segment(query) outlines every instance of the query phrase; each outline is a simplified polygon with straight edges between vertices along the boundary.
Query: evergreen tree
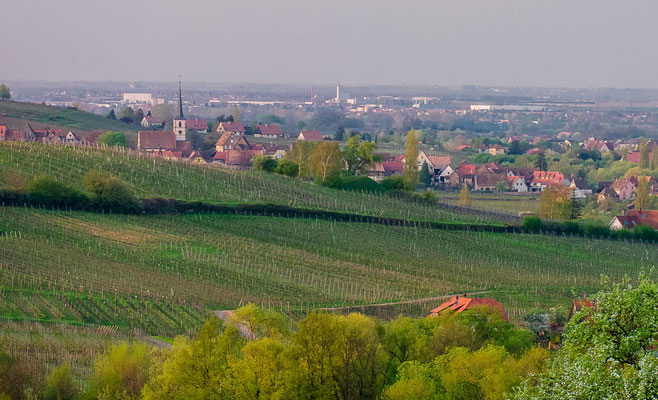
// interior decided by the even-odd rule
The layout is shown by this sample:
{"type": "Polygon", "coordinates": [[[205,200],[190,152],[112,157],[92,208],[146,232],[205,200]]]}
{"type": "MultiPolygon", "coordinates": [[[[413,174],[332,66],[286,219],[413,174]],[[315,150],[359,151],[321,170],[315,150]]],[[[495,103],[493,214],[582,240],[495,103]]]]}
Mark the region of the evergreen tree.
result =
{"type": "Polygon", "coordinates": [[[109,113],[106,116],[107,119],[116,120],[116,117],[115,112],[112,108],[109,113]]]}
{"type": "Polygon", "coordinates": [[[640,146],[640,157],[639,164],[640,168],[644,169],[649,168],[649,157],[647,141],[644,137],[642,140],[640,146]]]}
{"type": "Polygon", "coordinates": [[[519,140],[515,140],[511,142],[509,146],[508,153],[511,155],[517,155],[522,154],[522,152],[519,140]]]}
{"type": "Polygon", "coordinates": [[[547,171],[548,169],[548,162],[543,151],[538,153],[537,152],[537,156],[533,165],[541,171],[547,171]]]}
{"type": "Polygon", "coordinates": [[[341,126],[337,129],[335,134],[334,136],[334,140],[338,141],[342,141],[344,138],[345,128],[341,126]]]}
{"type": "Polygon", "coordinates": [[[429,167],[427,163],[428,162],[424,162],[421,169],[419,176],[419,182],[423,184],[425,187],[430,186],[432,177],[429,171],[429,167]]]}
{"type": "Polygon", "coordinates": [[[418,150],[415,131],[412,128],[407,135],[406,140],[405,151],[404,174],[406,189],[410,191],[414,191],[418,181],[419,173],[417,165],[417,161],[419,152],[418,150]]]}
{"type": "Polygon", "coordinates": [[[582,207],[579,201],[575,196],[575,190],[573,190],[570,195],[569,215],[569,219],[571,220],[575,220],[579,218],[581,216],[582,212],[582,207]]]}

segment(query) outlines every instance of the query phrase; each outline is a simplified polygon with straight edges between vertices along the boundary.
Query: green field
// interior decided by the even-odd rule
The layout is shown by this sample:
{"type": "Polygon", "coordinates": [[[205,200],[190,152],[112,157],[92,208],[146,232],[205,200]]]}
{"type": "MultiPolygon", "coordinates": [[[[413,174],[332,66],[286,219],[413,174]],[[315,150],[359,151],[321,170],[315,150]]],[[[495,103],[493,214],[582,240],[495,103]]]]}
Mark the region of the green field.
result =
{"type": "Polygon", "coordinates": [[[77,110],[31,103],[10,101],[0,101],[0,124],[5,123],[20,129],[26,122],[39,124],[53,128],[71,129],[77,131],[111,130],[118,131],[136,130],[137,127],[130,125],[120,121],[107,119],[102,116],[89,113],[77,110]]]}
{"type": "Polygon", "coordinates": [[[170,161],[142,156],[128,150],[109,150],[94,148],[79,148],[64,146],[5,142],[0,144],[0,168],[5,173],[0,176],[0,188],[8,186],[10,177],[15,180],[17,174],[26,181],[39,174],[49,174],[60,180],[79,186],[83,175],[91,169],[110,172],[131,183],[141,197],[161,197],[220,203],[267,203],[396,218],[453,222],[488,223],[519,223],[513,219],[504,219],[475,210],[461,210],[436,206],[429,206],[393,198],[385,194],[367,194],[331,189],[280,175],[230,170],[217,167],[170,161]]]}
{"type": "Polygon", "coordinates": [[[651,268],[658,259],[658,247],[650,244],[593,240],[584,238],[437,230],[306,219],[200,214],[180,216],[129,216],[0,207],[0,253],[1,317],[92,323],[136,327],[147,333],[169,336],[197,326],[212,309],[232,309],[250,302],[296,314],[312,309],[418,300],[424,307],[408,307],[400,310],[424,314],[438,299],[423,303],[422,299],[464,292],[484,292],[502,302],[516,321],[532,308],[568,304],[574,296],[599,289],[601,273],[617,278],[651,268]]]}

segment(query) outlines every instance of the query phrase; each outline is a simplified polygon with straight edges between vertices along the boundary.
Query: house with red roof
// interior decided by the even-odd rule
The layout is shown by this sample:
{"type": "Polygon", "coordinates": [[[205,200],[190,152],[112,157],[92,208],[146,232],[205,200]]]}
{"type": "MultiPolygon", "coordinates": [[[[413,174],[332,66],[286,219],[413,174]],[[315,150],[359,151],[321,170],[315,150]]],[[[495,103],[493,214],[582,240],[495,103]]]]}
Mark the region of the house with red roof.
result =
{"type": "Polygon", "coordinates": [[[263,150],[251,150],[235,149],[233,150],[219,151],[214,154],[212,158],[212,163],[215,163],[227,168],[239,170],[252,170],[252,160],[254,156],[263,154],[263,150]]]}
{"type": "Polygon", "coordinates": [[[282,137],[283,133],[280,126],[277,124],[259,124],[254,131],[254,136],[274,138],[282,137]]]}
{"type": "Polygon", "coordinates": [[[428,170],[432,178],[432,184],[436,184],[441,182],[441,175],[448,169],[450,169],[449,173],[442,175],[449,176],[453,172],[450,166],[451,160],[450,156],[444,156],[428,155],[423,151],[421,151],[418,156],[417,161],[418,169],[421,170],[426,162],[428,170]]]}
{"type": "Polygon", "coordinates": [[[507,175],[506,180],[507,188],[510,190],[523,193],[528,192],[528,187],[525,182],[525,178],[523,176],[513,175],[507,175]]]}
{"type": "Polygon", "coordinates": [[[394,175],[403,175],[404,165],[402,161],[394,161],[383,161],[375,163],[368,172],[368,177],[374,180],[379,182],[385,178],[394,175]]]}
{"type": "Polygon", "coordinates": [[[0,141],[5,141],[7,131],[7,127],[3,125],[0,125],[0,141]]]}
{"type": "Polygon", "coordinates": [[[445,312],[450,312],[461,313],[467,310],[485,306],[490,308],[491,310],[496,311],[500,314],[504,321],[509,321],[504,307],[499,302],[492,298],[468,298],[465,296],[452,296],[450,299],[431,311],[430,317],[435,317],[445,312]]]}
{"type": "Polygon", "coordinates": [[[141,122],[141,126],[147,128],[152,127],[150,128],[157,127],[163,127],[165,123],[164,119],[157,118],[149,114],[143,118],[141,122]]]}
{"type": "Polygon", "coordinates": [[[547,186],[551,185],[564,186],[568,186],[571,184],[570,180],[565,177],[561,173],[553,171],[534,171],[530,187],[530,192],[540,192],[544,190],[547,186]]]}
{"type": "Polygon", "coordinates": [[[503,155],[505,154],[507,149],[500,145],[496,144],[494,145],[489,147],[488,150],[489,154],[495,156],[499,155],[503,155]]]}
{"type": "Polygon", "coordinates": [[[237,132],[230,131],[226,130],[222,135],[216,143],[216,151],[221,152],[229,150],[234,150],[239,149],[246,150],[250,150],[253,148],[247,140],[245,136],[237,132]]]}
{"type": "Polygon", "coordinates": [[[620,200],[623,201],[632,199],[637,193],[637,187],[631,179],[616,179],[610,186],[611,189],[614,190],[620,200]]]}
{"type": "Polygon", "coordinates": [[[630,209],[632,210],[627,210],[625,216],[615,216],[610,224],[610,230],[632,229],[636,226],[641,225],[647,225],[658,231],[658,210],[638,210],[630,209]]]}
{"type": "Polygon", "coordinates": [[[139,151],[150,152],[166,150],[176,150],[177,146],[175,133],[172,131],[138,131],[137,148],[139,151]]]}
{"type": "Polygon", "coordinates": [[[322,132],[318,131],[304,130],[302,130],[298,136],[297,140],[312,141],[320,141],[324,140],[324,136],[323,136],[322,132]]]}
{"type": "Polygon", "coordinates": [[[587,308],[591,308],[595,307],[595,303],[593,301],[587,300],[586,296],[583,296],[583,299],[573,299],[572,304],[568,318],[570,319],[574,316],[573,315],[587,308]]]}
{"type": "Polygon", "coordinates": [[[245,128],[243,124],[239,122],[220,122],[216,130],[219,133],[223,134],[226,132],[245,134],[245,128]]]}
{"type": "Polygon", "coordinates": [[[195,118],[191,119],[186,119],[185,123],[187,131],[188,130],[190,130],[201,133],[207,133],[208,131],[208,122],[206,119],[198,118],[195,118]]]}

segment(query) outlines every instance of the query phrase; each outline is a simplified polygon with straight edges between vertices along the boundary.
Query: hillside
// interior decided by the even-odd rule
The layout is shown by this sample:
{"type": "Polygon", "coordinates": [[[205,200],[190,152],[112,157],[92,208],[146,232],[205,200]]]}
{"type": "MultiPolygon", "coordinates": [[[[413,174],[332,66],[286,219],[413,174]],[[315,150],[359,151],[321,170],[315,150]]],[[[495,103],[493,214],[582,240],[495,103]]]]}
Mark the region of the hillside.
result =
{"type": "Polygon", "coordinates": [[[101,116],[77,110],[31,103],[10,101],[0,101],[0,123],[19,128],[23,126],[26,122],[40,124],[55,129],[57,128],[88,132],[98,130],[109,130],[120,131],[137,130],[138,127],[133,126],[120,121],[112,120],[107,119],[101,116]]]}
{"type": "MultiPolygon", "coordinates": [[[[4,207],[0,211],[0,286],[0,317],[91,323],[136,327],[152,334],[173,335],[199,325],[212,309],[233,309],[249,301],[295,314],[317,308],[407,302],[396,306],[382,306],[388,311],[422,316],[438,301],[435,297],[458,293],[480,293],[497,298],[507,307],[511,318],[517,321],[532,308],[569,304],[574,294],[591,293],[600,287],[600,274],[607,274],[614,279],[650,268],[658,257],[657,246],[630,242],[615,242],[557,236],[522,235],[424,229],[304,219],[199,214],[180,216],[128,216],[4,207]]],[[[365,311],[378,314],[378,306],[365,311]]]]}
{"type": "Polygon", "coordinates": [[[109,171],[133,185],[139,195],[143,197],[163,197],[184,200],[224,203],[267,203],[388,217],[451,222],[518,224],[520,220],[513,214],[492,214],[477,210],[463,209],[450,205],[430,206],[394,198],[384,194],[367,194],[331,189],[279,175],[222,169],[218,167],[171,161],[141,156],[135,152],[114,150],[22,143],[0,142],[0,167],[5,173],[0,176],[0,188],[10,186],[9,180],[27,181],[38,174],[49,174],[60,180],[79,186],[82,176],[91,169],[109,171]]]}

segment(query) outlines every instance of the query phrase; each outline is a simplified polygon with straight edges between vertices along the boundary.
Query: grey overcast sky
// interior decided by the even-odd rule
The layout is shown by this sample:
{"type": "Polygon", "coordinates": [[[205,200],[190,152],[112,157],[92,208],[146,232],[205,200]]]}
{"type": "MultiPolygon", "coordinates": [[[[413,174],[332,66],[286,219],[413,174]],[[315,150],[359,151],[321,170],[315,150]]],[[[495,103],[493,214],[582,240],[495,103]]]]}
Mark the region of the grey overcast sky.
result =
{"type": "Polygon", "coordinates": [[[114,0],[0,0],[0,80],[124,80],[175,81],[180,72],[188,81],[328,84],[396,84],[600,87],[658,88],[658,0],[331,0],[114,0]]]}

